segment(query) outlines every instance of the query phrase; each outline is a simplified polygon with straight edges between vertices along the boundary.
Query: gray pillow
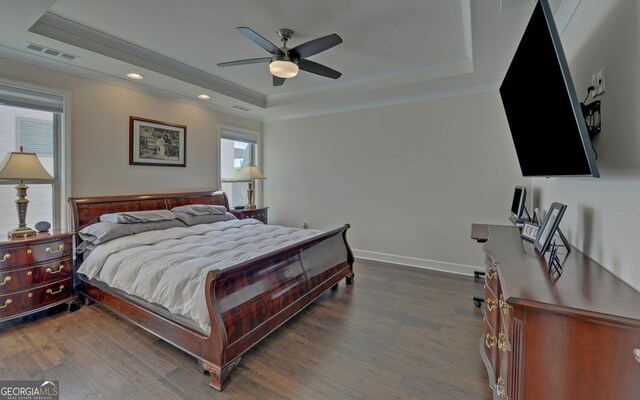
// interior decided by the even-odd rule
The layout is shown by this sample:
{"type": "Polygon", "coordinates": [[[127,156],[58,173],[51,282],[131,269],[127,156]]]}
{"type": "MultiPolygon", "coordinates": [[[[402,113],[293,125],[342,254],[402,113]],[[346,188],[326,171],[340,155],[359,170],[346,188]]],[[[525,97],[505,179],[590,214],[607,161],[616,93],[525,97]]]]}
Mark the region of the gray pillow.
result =
{"type": "Polygon", "coordinates": [[[151,210],[149,211],[125,212],[106,214],[100,215],[100,221],[120,224],[141,223],[155,222],[171,220],[176,220],[176,215],[168,210],[151,210]]]}
{"type": "Polygon", "coordinates": [[[224,215],[227,213],[227,209],[223,206],[217,205],[195,204],[189,205],[175,207],[170,210],[174,212],[179,212],[194,215],[224,215]]]}
{"type": "Polygon", "coordinates": [[[144,223],[127,223],[127,224],[107,222],[99,222],[88,226],[79,231],[78,234],[83,241],[76,249],[79,254],[88,249],[91,250],[96,246],[114,239],[143,232],[154,230],[161,230],[176,227],[184,227],[185,225],[176,219],[163,221],[144,223]]]}
{"type": "Polygon", "coordinates": [[[175,212],[179,220],[190,226],[200,224],[205,224],[210,223],[230,220],[237,219],[234,215],[228,212],[224,214],[220,215],[194,215],[182,212],[175,212]]]}

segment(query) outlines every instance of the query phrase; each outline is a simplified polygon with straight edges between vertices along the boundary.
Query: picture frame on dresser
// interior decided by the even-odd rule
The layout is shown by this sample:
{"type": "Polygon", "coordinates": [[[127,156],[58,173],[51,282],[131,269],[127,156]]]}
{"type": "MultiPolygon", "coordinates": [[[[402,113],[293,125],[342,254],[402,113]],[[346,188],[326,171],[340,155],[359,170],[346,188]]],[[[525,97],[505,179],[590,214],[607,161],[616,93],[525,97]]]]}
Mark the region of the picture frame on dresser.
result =
{"type": "MultiPolygon", "coordinates": [[[[566,210],[567,206],[558,202],[554,202],[551,206],[538,232],[538,234],[535,240],[535,245],[540,254],[544,254],[547,250],[553,238],[558,230],[559,225],[566,210]]],[[[563,242],[565,242],[564,237],[562,235],[563,242]]]]}
{"type": "Polygon", "coordinates": [[[521,234],[521,237],[532,242],[536,241],[540,226],[534,223],[528,222],[524,222],[521,234]]]}

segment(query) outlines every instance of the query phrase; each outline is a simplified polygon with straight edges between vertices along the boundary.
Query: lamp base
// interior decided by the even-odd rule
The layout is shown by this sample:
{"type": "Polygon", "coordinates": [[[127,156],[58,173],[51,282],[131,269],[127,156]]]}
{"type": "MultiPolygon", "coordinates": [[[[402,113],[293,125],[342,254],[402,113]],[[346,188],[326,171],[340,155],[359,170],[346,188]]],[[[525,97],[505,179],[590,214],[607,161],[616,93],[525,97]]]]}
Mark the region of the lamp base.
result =
{"type": "Polygon", "coordinates": [[[37,235],[36,231],[30,228],[26,227],[17,227],[12,230],[8,232],[8,238],[11,239],[17,239],[37,235]]]}
{"type": "Polygon", "coordinates": [[[248,183],[247,198],[247,204],[245,205],[245,209],[256,209],[256,206],[253,202],[253,196],[254,192],[253,185],[253,181],[249,181],[248,183]]]}

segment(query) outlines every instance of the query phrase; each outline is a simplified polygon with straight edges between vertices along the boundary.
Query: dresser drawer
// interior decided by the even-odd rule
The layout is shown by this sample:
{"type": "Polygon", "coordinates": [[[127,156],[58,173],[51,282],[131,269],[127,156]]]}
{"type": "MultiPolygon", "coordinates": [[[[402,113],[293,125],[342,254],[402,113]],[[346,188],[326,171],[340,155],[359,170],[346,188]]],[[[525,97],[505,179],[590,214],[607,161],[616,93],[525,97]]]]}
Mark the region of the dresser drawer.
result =
{"type": "Polygon", "coordinates": [[[0,270],[0,294],[20,289],[21,288],[25,289],[30,286],[39,285],[56,280],[60,280],[72,276],[72,262],[70,258],[54,261],[17,269],[7,270],[0,270]]]}
{"type": "Polygon", "coordinates": [[[501,328],[498,332],[497,342],[498,354],[501,368],[506,371],[509,361],[511,351],[511,347],[507,335],[501,328]]]}
{"type": "Polygon", "coordinates": [[[491,364],[492,369],[495,376],[498,359],[497,338],[496,333],[485,318],[484,341],[484,349],[485,353],[491,364]]]}
{"type": "Polygon", "coordinates": [[[494,390],[494,399],[496,398],[502,400],[508,400],[510,399],[507,394],[507,381],[505,376],[504,376],[502,370],[497,378],[496,383],[493,390],[494,390]]]}
{"type": "Polygon", "coordinates": [[[22,313],[31,311],[40,307],[66,299],[72,295],[72,279],[66,279],[49,284],[22,291],[9,294],[4,294],[0,295],[0,319],[22,313]]]}
{"type": "Polygon", "coordinates": [[[496,264],[489,258],[487,258],[485,264],[486,268],[485,275],[485,283],[492,289],[494,293],[498,293],[498,274],[496,264]]]}
{"type": "Polygon", "coordinates": [[[71,236],[67,238],[48,241],[40,241],[30,244],[18,245],[13,243],[11,247],[6,247],[0,248],[0,270],[5,268],[26,265],[54,260],[59,258],[70,257],[72,248],[71,236]]]}
{"type": "Polygon", "coordinates": [[[498,301],[496,296],[492,289],[486,284],[484,285],[485,291],[484,314],[485,318],[490,324],[494,330],[497,330],[499,318],[498,319],[500,311],[498,301]]]}

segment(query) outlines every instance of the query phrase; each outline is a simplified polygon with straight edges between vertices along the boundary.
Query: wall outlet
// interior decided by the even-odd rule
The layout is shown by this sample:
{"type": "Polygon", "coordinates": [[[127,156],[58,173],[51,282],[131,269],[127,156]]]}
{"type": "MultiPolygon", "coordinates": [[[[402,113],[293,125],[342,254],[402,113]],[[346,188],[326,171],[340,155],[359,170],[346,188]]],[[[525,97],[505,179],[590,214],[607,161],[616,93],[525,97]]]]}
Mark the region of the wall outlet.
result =
{"type": "Polygon", "coordinates": [[[604,68],[602,69],[596,73],[597,92],[598,96],[605,92],[605,72],[604,68]]]}
{"type": "Polygon", "coordinates": [[[594,73],[591,78],[591,85],[594,89],[595,90],[591,91],[591,97],[594,98],[598,95],[597,77],[597,73],[594,73]]]}

